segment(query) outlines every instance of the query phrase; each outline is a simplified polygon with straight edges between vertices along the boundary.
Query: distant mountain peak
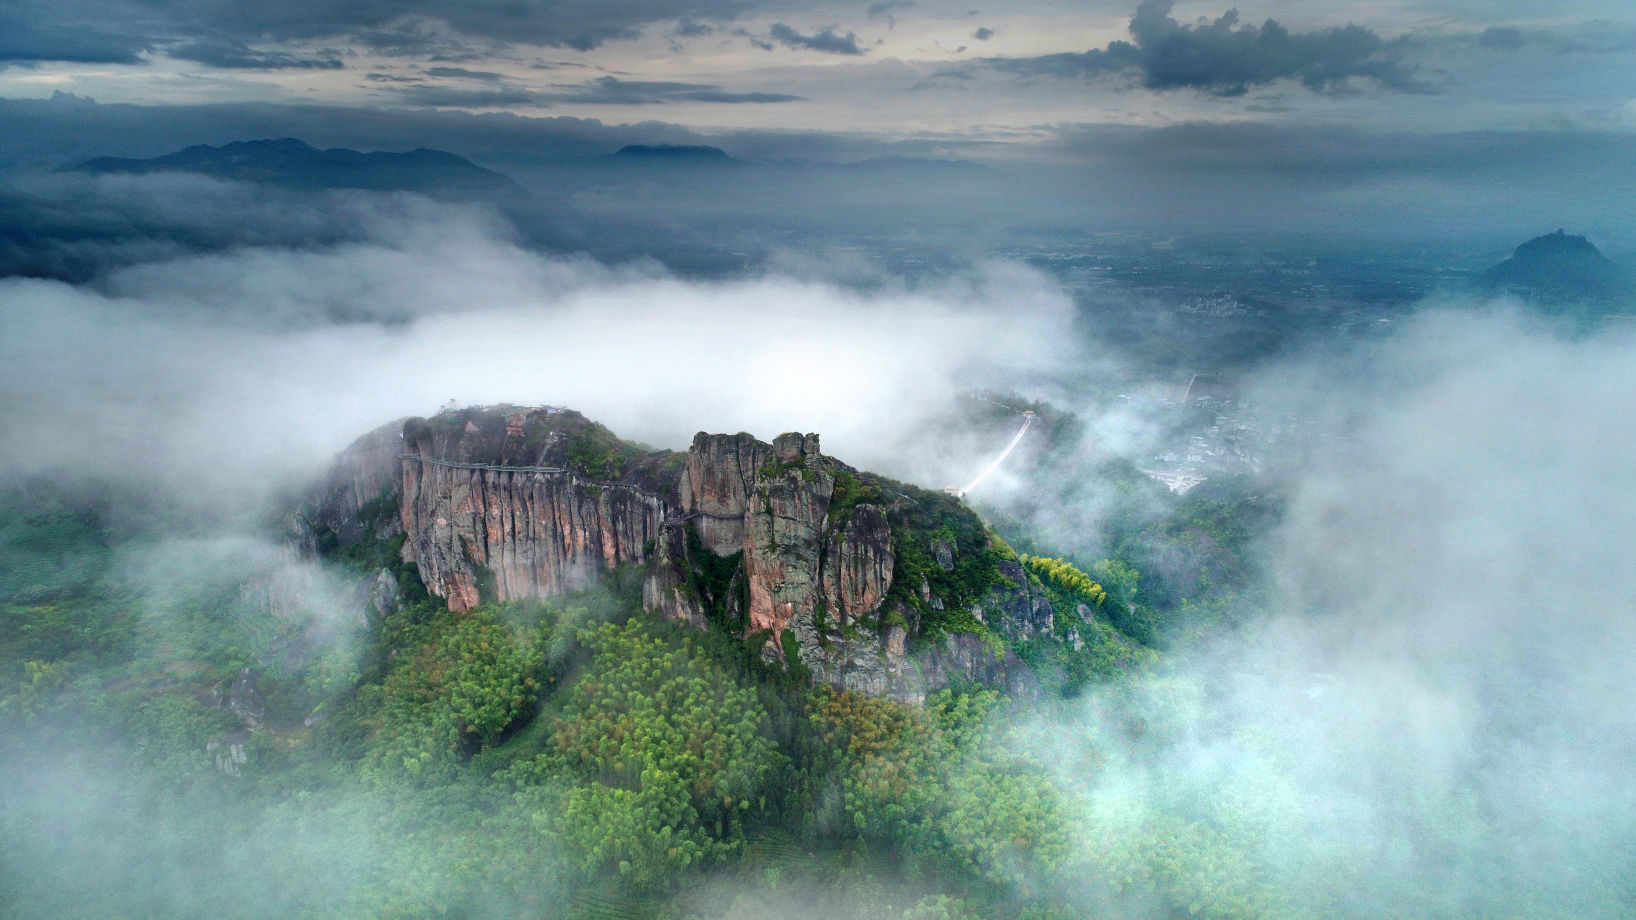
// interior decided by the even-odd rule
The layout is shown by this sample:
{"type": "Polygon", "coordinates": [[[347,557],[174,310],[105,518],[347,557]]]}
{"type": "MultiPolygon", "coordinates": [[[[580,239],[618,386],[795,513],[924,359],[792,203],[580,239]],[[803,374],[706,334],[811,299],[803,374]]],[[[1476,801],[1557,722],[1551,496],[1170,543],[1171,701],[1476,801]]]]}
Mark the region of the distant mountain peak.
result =
{"type": "Polygon", "coordinates": [[[1489,290],[1513,293],[1531,302],[1553,308],[1550,312],[1564,312],[1558,307],[1577,302],[1607,304],[1613,301],[1628,302],[1636,288],[1629,274],[1604,256],[1585,236],[1568,234],[1564,229],[1533,238],[1517,247],[1510,258],[1486,271],[1481,278],[1482,285],[1489,290]]]}
{"type": "Polygon", "coordinates": [[[610,160],[726,165],[740,162],[719,148],[707,145],[639,144],[629,144],[609,156],[610,160]]]}
{"type": "Polygon", "coordinates": [[[351,188],[381,191],[413,191],[431,194],[465,194],[520,193],[520,188],[508,176],[482,168],[453,153],[421,147],[408,152],[362,152],[345,148],[320,149],[296,138],[241,140],[219,146],[195,145],[173,153],[146,159],[102,157],[78,165],[77,170],[94,173],[192,172],[234,180],[261,182],[299,188],[351,188]]]}
{"type": "Polygon", "coordinates": [[[1525,259],[1557,256],[1559,254],[1581,254],[1606,261],[1598,249],[1584,236],[1567,234],[1564,229],[1559,228],[1555,232],[1536,237],[1520,245],[1514,250],[1513,257],[1525,259]]]}
{"type": "MultiPolygon", "coordinates": [[[[295,152],[316,151],[315,147],[299,139],[291,137],[277,139],[263,139],[231,142],[218,148],[224,150],[247,149],[275,149],[295,152]]],[[[195,145],[194,149],[218,149],[212,148],[208,145],[195,145]]]]}

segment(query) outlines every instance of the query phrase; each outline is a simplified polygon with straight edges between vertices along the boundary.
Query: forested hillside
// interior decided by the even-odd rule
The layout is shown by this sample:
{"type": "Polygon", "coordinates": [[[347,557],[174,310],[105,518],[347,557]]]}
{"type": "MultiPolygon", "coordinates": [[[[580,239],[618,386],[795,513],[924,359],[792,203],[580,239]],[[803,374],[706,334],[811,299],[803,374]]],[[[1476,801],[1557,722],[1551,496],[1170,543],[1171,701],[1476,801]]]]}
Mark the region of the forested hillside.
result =
{"type": "MultiPolygon", "coordinates": [[[[1018,662],[1007,688],[955,681],[915,702],[834,689],[722,606],[701,628],[643,603],[644,566],[619,564],[583,591],[452,609],[405,563],[396,503],[364,501],[342,540],[325,524],[313,536],[272,544],[180,536],[161,511],[134,512],[131,497],[35,480],[7,491],[0,624],[0,705],[8,779],[1,797],[7,839],[29,841],[4,856],[4,885],[33,916],[147,917],[180,906],[188,916],[1072,917],[1135,892],[1197,912],[1251,917],[1273,897],[1248,875],[1213,876],[1220,859],[1246,860],[1225,830],[1195,823],[1123,829],[1087,818],[1074,774],[1098,769],[1098,739],[1065,737],[1066,751],[1041,750],[1031,720],[1090,687],[1139,677],[1161,665],[1158,652],[1124,632],[1134,606],[1062,558],[1014,555],[997,536],[976,535],[990,578],[1026,586],[1056,616],[1042,633],[1008,632],[925,605],[917,588],[902,609],[943,616],[941,631],[975,632],[989,656],[1018,662]]],[[[898,498],[898,574],[941,585],[957,537],[898,498]]],[[[832,507],[848,512],[907,487],[842,470],[832,507]]],[[[701,568],[691,582],[704,601],[731,579],[701,568]]],[[[1121,563],[1104,562],[1129,590],[1138,576],[1121,563]]],[[[845,629],[889,628],[884,615],[845,629]]]]}

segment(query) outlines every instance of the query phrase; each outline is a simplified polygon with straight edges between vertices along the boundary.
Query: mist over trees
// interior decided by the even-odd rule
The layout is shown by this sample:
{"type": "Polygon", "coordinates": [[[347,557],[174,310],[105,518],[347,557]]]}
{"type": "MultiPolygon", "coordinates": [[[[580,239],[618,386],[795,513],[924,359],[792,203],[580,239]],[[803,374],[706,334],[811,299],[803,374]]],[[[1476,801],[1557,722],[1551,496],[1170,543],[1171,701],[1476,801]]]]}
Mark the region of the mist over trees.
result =
{"type": "Polygon", "coordinates": [[[1345,22],[1326,12],[1040,6],[1002,15],[924,1],[853,9],[647,3],[576,12],[422,5],[226,14],[205,32],[167,12],[29,3],[0,15],[0,92],[0,149],[0,914],[9,917],[360,917],[993,920],[1236,918],[1622,918],[1636,913],[1636,638],[1627,561],[1636,526],[1636,383],[1627,58],[1625,11],[1589,0],[1549,23],[1513,22],[1478,4],[1442,4],[1436,31],[1387,3],[1345,22]],[[561,448],[580,518],[638,496],[619,459],[677,483],[696,432],[725,433],[747,452],[792,431],[823,441],[734,469],[746,508],[662,519],[679,537],[608,536],[641,561],[571,571],[579,589],[502,602],[486,545],[517,524],[455,487],[446,504],[479,523],[442,534],[474,584],[461,603],[416,564],[400,499],[403,418],[431,417],[452,433],[444,463],[486,476],[475,418],[509,446],[526,441],[521,407],[576,410],[597,434],[561,448]],[[817,681],[793,629],[752,628],[751,594],[792,604],[797,566],[866,569],[881,598],[815,590],[810,634],[839,674],[896,654],[903,678],[876,696],[817,681]],[[388,473],[353,477],[334,458],[369,431],[388,473]],[[768,542],[713,543],[760,508],[768,542]],[[163,93],[86,97],[134,74],[163,93]],[[324,487],[347,496],[345,520],[318,520],[324,487]],[[679,559],[675,584],[652,580],[661,550],[679,559]],[[666,589],[700,615],[666,618],[666,589]],[[1584,104],[1551,105],[1578,78],[1584,104]],[[994,474],[959,494],[1016,437],[994,474]]]}

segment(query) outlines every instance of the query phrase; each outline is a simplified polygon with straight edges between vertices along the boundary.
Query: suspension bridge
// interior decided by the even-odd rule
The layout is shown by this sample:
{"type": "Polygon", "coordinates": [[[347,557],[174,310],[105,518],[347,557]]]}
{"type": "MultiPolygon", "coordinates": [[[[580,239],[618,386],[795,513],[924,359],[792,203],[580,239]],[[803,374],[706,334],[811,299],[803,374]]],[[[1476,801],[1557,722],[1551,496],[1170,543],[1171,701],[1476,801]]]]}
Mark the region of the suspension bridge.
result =
{"type": "Polygon", "coordinates": [[[975,478],[962,487],[952,487],[946,490],[957,497],[962,497],[978,486],[1001,466],[1018,445],[1026,434],[1036,418],[1036,413],[1030,409],[1022,412],[1023,424],[999,455],[994,458],[975,478]]]}

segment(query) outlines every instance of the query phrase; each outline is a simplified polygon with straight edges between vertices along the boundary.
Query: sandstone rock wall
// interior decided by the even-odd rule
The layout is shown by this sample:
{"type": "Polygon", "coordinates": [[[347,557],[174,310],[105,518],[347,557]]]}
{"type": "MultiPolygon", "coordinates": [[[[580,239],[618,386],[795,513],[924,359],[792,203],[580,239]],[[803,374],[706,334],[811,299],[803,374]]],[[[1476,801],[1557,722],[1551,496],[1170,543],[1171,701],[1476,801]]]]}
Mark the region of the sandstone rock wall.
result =
{"type": "Polygon", "coordinates": [[[594,481],[564,467],[551,467],[552,451],[526,458],[543,462],[504,469],[469,450],[467,430],[454,444],[422,425],[406,427],[401,472],[400,510],[406,535],[405,558],[417,564],[427,589],[445,598],[452,609],[467,609],[478,604],[489,591],[499,602],[543,598],[592,587],[601,575],[621,564],[645,562],[668,512],[666,499],[626,482],[594,481]]]}
{"type": "Polygon", "coordinates": [[[827,615],[839,626],[845,626],[879,610],[892,583],[894,562],[890,526],[884,512],[877,506],[865,504],[855,507],[846,519],[829,528],[825,546],[825,562],[822,580],[827,615]]]}
{"type": "MultiPolygon", "coordinates": [[[[542,598],[588,588],[613,567],[632,562],[644,566],[643,606],[702,629],[710,627],[707,602],[720,622],[739,625],[745,636],[766,632],[765,654],[784,657],[791,648],[815,680],[872,694],[916,698],[958,679],[1003,684],[1022,668],[975,635],[957,633],[932,642],[916,640],[923,611],[944,611],[946,602],[924,580],[896,594],[898,552],[892,506],[850,492],[846,506],[835,506],[838,477],[856,489],[860,473],[822,453],[816,434],[785,434],[768,444],[747,435],[698,434],[685,456],[630,448],[574,412],[509,407],[408,421],[397,435],[386,428],[361,439],[337,465],[324,502],[323,520],[347,516],[395,482],[405,561],[414,562],[426,587],[458,611],[490,597],[503,601],[542,598]],[[743,555],[729,582],[701,588],[699,572],[724,570],[737,552],[743,555]]],[[[972,617],[1008,639],[1051,634],[1052,608],[1014,564],[988,595],[967,602],[972,617]]],[[[962,550],[936,539],[926,552],[944,572],[953,572],[962,550]]]]}
{"type": "Polygon", "coordinates": [[[700,431],[695,437],[688,454],[685,472],[678,486],[680,507],[688,522],[697,530],[705,547],[720,555],[729,555],[743,548],[747,513],[757,495],[757,472],[767,460],[769,446],[747,435],[708,434],[700,431]]]}
{"type": "Polygon", "coordinates": [[[398,456],[403,450],[401,436],[403,421],[399,420],[363,435],[337,457],[327,474],[317,501],[313,503],[308,513],[310,523],[328,528],[342,544],[354,543],[364,536],[359,514],[364,505],[395,488],[398,480],[398,456]]]}
{"type": "Polygon", "coordinates": [[[744,541],[744,569],[749,589],[749,630],[769,630],[777,641],[794,617],[811,618],[824,595],[821,566],[824,530],[834,486],[835,463],[820,455],[817,435],[783,434],[774,441],[772,461],[759,469],[747,511],[744,541]]]}

